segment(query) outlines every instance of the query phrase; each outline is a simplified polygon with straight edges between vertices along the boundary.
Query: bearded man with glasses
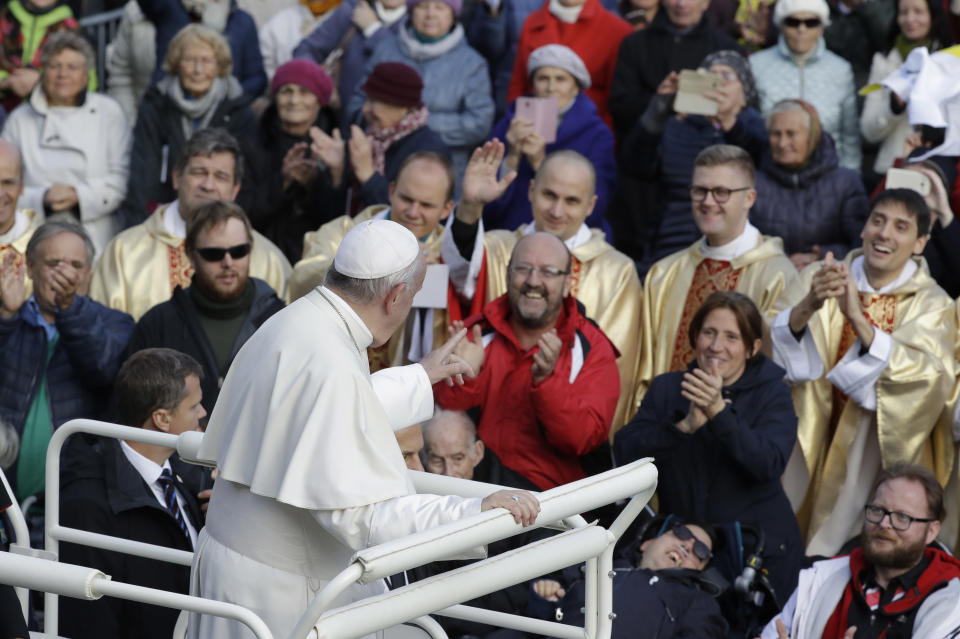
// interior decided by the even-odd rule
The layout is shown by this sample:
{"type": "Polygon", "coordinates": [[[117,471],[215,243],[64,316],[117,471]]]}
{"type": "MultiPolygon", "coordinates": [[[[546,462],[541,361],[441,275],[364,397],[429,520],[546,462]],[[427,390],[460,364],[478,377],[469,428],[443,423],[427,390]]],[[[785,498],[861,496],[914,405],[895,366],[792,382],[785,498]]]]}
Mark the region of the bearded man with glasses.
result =
{"type": "Polygon", "coordinates": [[[860,546],[850,554],[815,563],[800,574],[798,587],[780,614],[766,626],[761,639],[854,639],[946,638],[956,636],[960,626],[960,561],[929,545],[937,539],[944,516],[943,491],[935,475],[925,468],[900,462],[880,472],[875,481],[865,508],[860,546]]]}
{"type": "Polygon", "coordinates": [[[240,207],[230,202],[211,202],[200,206],[195,212],[187,231],[185,249],[194,271],[190,285],[186,287],[176,286],[170,300],[152,307],[138,322],[128,347],[128,354],[150,347],[167,347],[188,354],[201,363],[204,374],[202,379],[203,405],[207,413],[211,413],[226,374],[234,358],[247,339],[272,315],[283,308],[284,304],[266,281],[249,276],[252,250],[255,241],[249,220],[240,207]]]}
{"type": "Polygon", "coordinates": [[[762,235],[747,219],[756,198],[754,183],[755,169],[750,155],[740,147],[729,145],[715,145],[705,148],[695,159],[690,191],[694,220],[703,237],[688,248],[661,259],[652,266],[646,277],[642,310],[640,370],[634,406],[639,405],[654,377],[668,372],[685,370],[693,358],[693,349],[688,339],[688,329],[691,319],[709,295],[719,290],[735,290],[749,297],[764,316],[797,278],[797,272],[784,253],[782,240],[762,235]]]}
{"type": "Polygon", "coordinates": [[[484,306],[482,312],[464,321],[470,332],[455,352],[468,362],[477,375],[460,386],[433,385],[436,402],[449,410],[479,409],[481,416],[476,430],[481,440],[508,466],[544,490],[585,477],[580,459],[606,443],[619,398],[620,380],[616,361],[617,351],[605,334],[586,316],[582,306],[571,294],[571,253],[562,240],[550,233],[536,232],[518,239],[507,266],[507,293],[484,306]]]}

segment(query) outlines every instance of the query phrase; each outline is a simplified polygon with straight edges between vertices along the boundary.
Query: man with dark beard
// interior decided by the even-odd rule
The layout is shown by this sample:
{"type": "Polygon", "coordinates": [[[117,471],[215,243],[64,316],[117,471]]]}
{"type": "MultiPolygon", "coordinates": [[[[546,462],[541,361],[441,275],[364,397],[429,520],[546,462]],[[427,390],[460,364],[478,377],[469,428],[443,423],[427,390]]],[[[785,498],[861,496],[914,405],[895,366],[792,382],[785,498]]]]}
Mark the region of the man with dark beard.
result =
{"type": "Polygon", "coordinates": [[[217,201],[201,205],[196,211],[187,230],[185,249],[195,272],[188,288],[176,287],[170,300],[154,306],[139,320],[128,346],[128,354],[150,347],[167,347],[189,354],[202,364],[204,374],[202,385],[204,410],[211,412],[231,362],[248,338],[271,316],[285,306],[265,281],[249,277],[250,259],[254,239],[249,220],[241,208],[231,202],[217,201]]]}
{"type": "Polygon", "coordinates": [[[944,515],[943,491],[934,474],[926,468],[901,462],[879,472],[864,510],[862,545],[848,555],[814,563],[812,567],[801,572],[798,587],[780,614],[764,628],[762,639],[878,639],[901,639],[910,637],[936,639],[959,636],[960,627],[960,561],[928,545],[937,538],[944,515]]]}
{"type": "Polygon", "coordinates": [[[507,465],[544,490],[585,477],[579,458],[596,449],[607,440],[619,397],[620,385],[615,348],[603,332],[584,313],[583,307],[571,294],[571,254],[562,240],[547,232],[534,232],[517,240],[507,267],[507,293],[487,304],[480,313],[463,322],[471,331],[455,351],[479,373],[460,387],[434,386],[436,402],[452,411],[479,407],[478,433],[485,445],[507,465]]]}

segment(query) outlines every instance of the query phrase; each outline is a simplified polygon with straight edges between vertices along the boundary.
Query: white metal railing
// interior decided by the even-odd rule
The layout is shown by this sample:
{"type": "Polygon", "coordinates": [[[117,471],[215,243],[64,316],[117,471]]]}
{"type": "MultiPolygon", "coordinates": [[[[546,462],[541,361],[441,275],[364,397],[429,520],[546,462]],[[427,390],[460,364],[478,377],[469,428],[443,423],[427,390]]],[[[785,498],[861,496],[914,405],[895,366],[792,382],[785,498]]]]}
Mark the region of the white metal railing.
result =
{"type": "MultiPolygon", "coordinates": [[[[537,494],[542,509],[535,527],[553,527],[567,532],[482,561],[405,586],[382,595],[332,609],[327,607],[353,582],[365,583],[473,549],[530,529],[515,523],[511,514],[499,508],[356,552],[349,566],[327,584],[301,618],[290,639],[302,639],[315,631],[318,637],[354,637],[401,623],[416,624],[438,639],[446,635],[427,614],[433,613],[570,639],[608,639],[612,617],[612,554],[615,542],[652,496],[657,484],[657,470],[648,458],[610,471],[537,494]],[[458,603],[586,560],[585,624],[583,628],[469,607],[458,603]],[[628,497],[630,501],[609,529],[587,524],[579,514],[628,497]]],[[[186,461],[212,466],[214,462],[196,458],[203,434],[192,432],[178,436],[90,420],[73,420],[55,430],[47,450],[45,543],[49,558],[56,560],[60,540],[189,566],[192,553],[101,535],[62,526],[59,521],[59,481],[61,449],[69,436],[81,432],[175,448],[186,461]]],[[[57,603],[59,594],[92,598],[108,595],[200,613],[228,617],[245,623],[261,639],[273,639],[262,620],[249,610],[220,602],[114,582],[86,567],[71,578],[84,580],[67,589],[54,579],[35,584],[45,595],[45,632],[56,635],[58,627],[57,603]]],[[[410,471],[417,492],[483,497],[504,487],[410,471]]],[[[5,575],[0,582],[11,583],[5,575]]]]}

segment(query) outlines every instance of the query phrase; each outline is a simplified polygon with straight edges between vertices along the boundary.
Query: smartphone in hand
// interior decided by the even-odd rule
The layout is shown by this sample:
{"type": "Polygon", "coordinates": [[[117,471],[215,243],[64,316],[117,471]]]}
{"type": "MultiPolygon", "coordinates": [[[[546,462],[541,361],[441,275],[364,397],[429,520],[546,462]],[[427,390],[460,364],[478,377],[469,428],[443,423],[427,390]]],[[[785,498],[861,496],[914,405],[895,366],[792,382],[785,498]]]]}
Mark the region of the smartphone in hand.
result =
{"type": "Polygon", "coordinates": [[[556,141],[559,121],[559,112],[558,103],[555,97],[541,98],[522,96],[516,99],[516,116],[532,122],[536,131],[544,140],[547,145],[556,141]]]}

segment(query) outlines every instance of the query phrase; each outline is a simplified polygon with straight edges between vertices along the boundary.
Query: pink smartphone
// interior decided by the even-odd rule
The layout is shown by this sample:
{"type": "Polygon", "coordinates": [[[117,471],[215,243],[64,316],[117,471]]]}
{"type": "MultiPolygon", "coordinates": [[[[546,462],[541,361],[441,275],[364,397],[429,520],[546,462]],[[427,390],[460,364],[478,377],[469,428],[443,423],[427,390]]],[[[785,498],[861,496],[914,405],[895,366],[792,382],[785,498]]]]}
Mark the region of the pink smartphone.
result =
{"type": "Polygon", "coordinates": [[[547,145],[556,141],[559,118],[559,112],[557,100],[553,97],[542,98],[530,97],[518,97],[516,103],[516,117],[523,118],[532,122],[536,131],[544,140],[547,145]]]}

